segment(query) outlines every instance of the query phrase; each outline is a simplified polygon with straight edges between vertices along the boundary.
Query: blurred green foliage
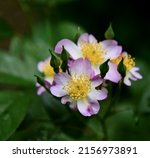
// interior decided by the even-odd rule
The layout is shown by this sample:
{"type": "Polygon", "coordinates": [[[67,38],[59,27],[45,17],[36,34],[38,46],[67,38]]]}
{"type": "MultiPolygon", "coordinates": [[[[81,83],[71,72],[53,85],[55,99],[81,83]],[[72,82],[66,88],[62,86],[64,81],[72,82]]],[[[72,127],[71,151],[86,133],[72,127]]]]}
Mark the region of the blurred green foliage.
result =
{"type": "MultiPolygon", "coordinates": [[[[132,3],[127,12],[127,8],[125,4],[129,4],[128,0],[122,4],[122,12],[117,8],[120,6],[114,6],[111,1],[95,0],[90,1],[68,0],[19,0],[22,9],[27,16],[30,29],[28,33],[24,35],[15,34],[13,29],[4,19],[0,18],[0,40],[7,38],[11,39],[8,49],[1,49],[0,52],[0,140],[150,140],[150,88],[149,84],[150,80],[150,76],[149,72],[150,66],[148,62],[150,58],[149,51],[149,41],[147,35],[150,31],[147,29],[149,25],[148,21],[136,16],[138,9],[132,10],[132,3]],[[38,74],[37,67],[37,63],[49,56],[49,48],[53,49],[58,40],[65,38],[75,39],[78,28],[80,25],[82,33],[85,30],[97,36],[99,40],[104,40],[104,34],[111,21],[115,33],[115,37],[129,53],[136,57],[137,64],[141,69],[141,73],[144,79],[133,83],[132,87],[123,87],[121,92],[120,97],[111,109],[110,114],[107,118],[103,119],[109,103],[109,101],[105,101],[101,102],[101,110],[99,114],[90,118],[87,118],[80,115],[79,112],[71,111],[67,105],[62,105],[57,99],[53,98],[50,94],[46,93],[40,97],[36,95],[36,90],[35,86],[36,80],[33,74],[38,74]],[[132,13],[130,17],[128,13],[132,13]],[[141,21],[143,24],[141,28],[141,21]]],[[[109,31],[105,36],[109,35],[109,31]]]]}

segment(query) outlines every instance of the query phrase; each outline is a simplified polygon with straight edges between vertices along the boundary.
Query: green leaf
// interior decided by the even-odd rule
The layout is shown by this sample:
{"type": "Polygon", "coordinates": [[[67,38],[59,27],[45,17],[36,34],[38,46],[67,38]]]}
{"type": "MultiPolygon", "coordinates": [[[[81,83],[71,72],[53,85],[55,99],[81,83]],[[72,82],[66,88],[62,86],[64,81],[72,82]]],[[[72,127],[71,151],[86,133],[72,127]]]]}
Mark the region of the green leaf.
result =
{"type": "Polygon", "coordinates": [[[5,140],[9,138],[14,132],[22,121],[23,120],[26,113],[29,101],[30,96],[26,97],[26,95],[24,93],[11,91],[1,91],[0,94],[0,140],[5,140]]]}
{"type": "Polygon", "coordinates": [[[115,35],[111,24],[110,24],[104,35],[106,39],[113,39],[115,35]]]}
{"type": "Polygon", "coordinates": [[[118,66],[118,70],[122,77],[124,78],[126,75],[126,68],[124,64],[123,63],[123,59],[122,59],[118,66]]]}
{"type": "Polygon", "coordinates": [[[66,72],[67,69],[68,71],[68,56],[66,51],[64,49],[63,52],[61,54],[61,61],[62,59],[61,69],[64,71],[62,72],[66,72]]]}
{"type": "Polygon", "coordinates": [[[60,59],[53,51],[49,50],[51,55],[51,59],[50,64],[53,68],[56,74],[57,73],[59,72],[60,64],[60,59]]]}
{"type": "Polygon", "coordinates": [[[0,60],[1,58],[0,65],[0,83],[6,83],[20,85],[30,85],[34,83],[34,79],[33,74],[35,72],[29,71],[32,69],[27,66],[29,65],[27,65],[22,61],[18,58],[13,56],[12,56],[9,54],[0,53],[0,60]]]}
{"type": "Polygon", "coordinates": [[[100,66],[100,70],[102,78],[103,77],[105,76],[109,69],[108,63],[109,61],[108,59],[106,62],[101,65],[100,66]]]}

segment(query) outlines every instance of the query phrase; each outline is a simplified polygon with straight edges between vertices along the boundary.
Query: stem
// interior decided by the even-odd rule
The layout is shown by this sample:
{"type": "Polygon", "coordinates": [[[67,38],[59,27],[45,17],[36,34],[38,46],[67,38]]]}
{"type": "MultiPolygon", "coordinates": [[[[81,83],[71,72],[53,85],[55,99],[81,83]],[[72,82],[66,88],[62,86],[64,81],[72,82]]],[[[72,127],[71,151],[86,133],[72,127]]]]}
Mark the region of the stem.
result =
{"type": "Polygon", "coordinates": [[[106,119],[110,116],[112,107],[114,107],[117,102],[121,92],[121,90],[122,84],[121,81],[115,90],[113,88],[115,87],[111,87],[110,100],[110,101],[104,114],[102,118],[100,116],[99,119],[100,121],[103,129],[104,135],[104,140],[108,140],[108,133],[106,125],[106,119]],[[113,95],[114,93],[115,91],[115,95],[113,95]]]}

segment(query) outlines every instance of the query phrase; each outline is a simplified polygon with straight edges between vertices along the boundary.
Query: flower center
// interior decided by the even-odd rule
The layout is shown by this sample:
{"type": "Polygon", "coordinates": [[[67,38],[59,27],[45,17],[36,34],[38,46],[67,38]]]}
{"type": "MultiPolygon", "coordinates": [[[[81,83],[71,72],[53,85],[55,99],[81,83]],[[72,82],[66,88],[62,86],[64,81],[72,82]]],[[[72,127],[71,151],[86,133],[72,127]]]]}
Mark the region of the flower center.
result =
{"type": "Polygon", "coordinates": [[[84,57],[88,58],[90,62],[94,65],[101,64],[103,62],[104,58],[104,56],[106,52],[103,48],[101,44],[101,43],[94,42],[92,43],[84,42],[81,44],[81,48],[83,57],[84,57]]]}
{"type": "Polygon", "coordinates": [[[50,66],[50,61],[49,60],[47,61],[43,64],[43,72],[45,76],[54,76],[55,72],[54,73],[53,67],[50,66]]]}
{"type": "Polygon", "coordinates": [[[121,61],[122,59],[122,55],[121,55],[115,59],[112,59],[111,62],[113,62],[113,63],[118,65],[121,61]]]}
{"type": "Polygon", "coordinates": [[[131,68],[135,66],[135,58],[132,58],[131,55],[126,56],[122,57],[124,58],[123,63],[126,67],[126,68],[128,72],[131,68]]]}
{"type": "Polygon", "coordinates": [[[135,58],[132,58],[131,55],[125,56],[126,55],[121,55],[115,59],[111,60],[112,62],[118,65],[121,61],[123,57],[123,64],[125,65],[126,69],[126,71],[128,71],[135,66],[135,58]]]}
{"type": "Polygon", "coordinates": [[[64,88],[67,92],[70,97],[74,100],[78,100],[86,97],[87,95],[91,90],[91,85],[89,76],[85,75],[81,75],[79,76],[73,75],[72,77],[72,81],[71,79],[65,87],[64,85],[64,88]]]}

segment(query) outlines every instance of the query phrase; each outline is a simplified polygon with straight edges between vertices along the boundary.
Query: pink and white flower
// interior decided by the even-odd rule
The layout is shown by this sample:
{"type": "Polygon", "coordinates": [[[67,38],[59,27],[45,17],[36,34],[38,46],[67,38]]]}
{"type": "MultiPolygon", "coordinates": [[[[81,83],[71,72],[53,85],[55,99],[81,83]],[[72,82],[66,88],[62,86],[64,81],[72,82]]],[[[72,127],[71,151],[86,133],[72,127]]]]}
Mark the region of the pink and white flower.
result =
{"type": "Polygon", "coordinates": [[[78,40],[77,45],[71,41],[67,39],[63,39],[58,42],[55,47],[55,52],[59,54],[63,51],[63,48],[70,54],[71,58],[75,60],[79,58],[89,58],[87,59],[91,62],[92,66],[93,67],[96,74],[100,74],[99,66],[109,59],[111,60],[116,58],[120,55],[122,51],[122,47],[118,45],[117,41],[113,40],[106,40],[99,42],[96,39],[93,35],[86,33],[85,33],[81,35],[78,40]]]}
{"type": "Polygon", "coordinates": [[[131,80],[134,80],[135,81],[139,79],[142,79],[142,75],[137,71],[139,71],[139,67],[135,67],[135,62],[133,57],[132,59],[130,55],[129,55],[125,52],[121,55],[123,55],[124,60],[123,62],[126,68],[126,75],[123,80],[124,84],[128,85],[126,86],[131,86],[131,80]]]}
{"type": "Polygon", "coordinates": [[[103,83],[103,79],[101,79],[99,75],[94,76],[96,75],[95,74],[91,66],[91,64],[87,58],[83,59],[84,58],[79,58],[71,63],[70,66],[69,71],[70,69],[70,74],[65,73],[61,72],[55,75],[54,80],[54,82],[50,89],[51,93],[55,96],[58,97],[62,97],[61,100],[62,104],[66,104],[68,102],[70,103],[70,107],[73,108],[77,108],[82,115],[86,116],[90,116],[98,113],[98,112],[100,108],[98,100],[102,100],[106,98],[107,96],[107,91],[104,87],[100,90],[96,89],[96,87],[97,87],[103,83]]]}
{"type": "Polygon", "coordinates": [[[125,66],[126,72],[125,72],[126,74],[124,78],[123,79],[124,84],[128,85],[126,86],[131,86],[131,80],[132,80],[136,81],[134,80],[142,79],[142,75],[138,73],[139,69],[138,67],[135,67],[135,63],[134,58],[131,57],[131,55],[129,55],[125,52],[123,52],[119,57],[110,61],[109,60],[108,66],[109,64],[109,70],[106,74],[104,78],[105,80],[109,80],[113,82],[118,83],[122,78],[121,74],[118,71],[118,66],[122,59],[123,59],[123,65],[125,66]]]}
{"type": "MultiPolygon", "coordinates": [[[[42,73],[44,74],[44,82],[46,87],[49,88],[53,81],[55,73],[53,69],[50,65],[50,61],[51,59],[50,57],[44,60],[45,61],[40,61],[37,66],[38,70],[42,73]]],[[[45,88],[38,83],[36,83],[37,90],[37,94],[40,95],[44,93],[46,91],[45,88]]]]}

